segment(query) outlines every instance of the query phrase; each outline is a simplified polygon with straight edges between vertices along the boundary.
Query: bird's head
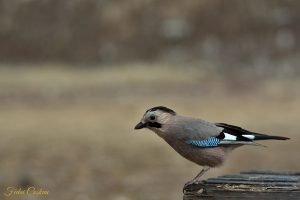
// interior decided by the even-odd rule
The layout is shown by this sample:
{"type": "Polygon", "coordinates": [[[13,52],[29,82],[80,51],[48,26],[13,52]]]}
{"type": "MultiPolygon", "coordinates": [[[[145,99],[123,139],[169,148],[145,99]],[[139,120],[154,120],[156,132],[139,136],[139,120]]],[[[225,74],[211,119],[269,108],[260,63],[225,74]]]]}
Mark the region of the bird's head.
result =
{"type": "Polygon", "coordinates": [[[138,129],[147,128],[154,131],[154,132],[158,132],[162,130],[164,126],[170,119],[176,115],[176,113],[172,110],[166,107],[162,106],[158,106],[147,110],[143,116],[140,122],[136,125],[134,129],[138,129]]]}

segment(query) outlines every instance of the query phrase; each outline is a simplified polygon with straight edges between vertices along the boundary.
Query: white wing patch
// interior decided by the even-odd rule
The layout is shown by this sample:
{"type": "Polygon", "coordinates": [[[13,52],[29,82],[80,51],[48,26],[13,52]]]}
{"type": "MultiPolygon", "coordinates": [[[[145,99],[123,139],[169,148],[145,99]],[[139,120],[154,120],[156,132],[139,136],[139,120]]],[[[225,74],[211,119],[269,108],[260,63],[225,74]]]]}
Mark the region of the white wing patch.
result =
{"type": "MultiPolygon", "coordinates": [[[[237,137],[235,136],[224,132],[224,134],[225,136],[223,140],[232,141],[237,141],[237,137]]],[[[251,140],[254,140],[255,138],[255,136],[253,135],[242,135],[242,136],[251,140]]]]}
{"type": "Polygon", "coordinates": [[[237,137],[233,135],[226,133],[224,133],[225,136],[223,140],[225,140],[236,141],[237,139],[237,137]]]}
{"type": "Polygon", "coordinates": [[[247,138],[251,140],[254,140],[255,138],[255,136],[253,135],[242,135],[242,136],[247,138]]]}

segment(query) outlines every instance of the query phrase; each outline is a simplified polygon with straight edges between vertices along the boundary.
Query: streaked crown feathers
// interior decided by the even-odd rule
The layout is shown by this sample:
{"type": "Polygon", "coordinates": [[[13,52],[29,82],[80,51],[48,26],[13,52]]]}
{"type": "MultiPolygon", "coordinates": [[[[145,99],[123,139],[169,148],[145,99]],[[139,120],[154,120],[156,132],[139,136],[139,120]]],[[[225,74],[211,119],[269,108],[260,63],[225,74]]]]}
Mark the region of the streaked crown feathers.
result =
{"type": "Polygon", "coordinates": [[[148,112],[159,111],[171,114],[172,115],[176,115],[176,112],[171,109],[164,106],[158,106],[151,108],[146,111],[146,114],[148,112]]]}

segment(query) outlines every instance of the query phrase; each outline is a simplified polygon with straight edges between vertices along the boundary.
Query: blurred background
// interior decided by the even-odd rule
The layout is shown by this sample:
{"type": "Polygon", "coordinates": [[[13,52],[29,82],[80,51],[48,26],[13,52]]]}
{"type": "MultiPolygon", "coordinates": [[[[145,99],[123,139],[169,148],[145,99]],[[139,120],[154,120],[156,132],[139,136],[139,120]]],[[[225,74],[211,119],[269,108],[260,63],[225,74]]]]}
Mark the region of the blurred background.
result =
{"type": "Polygon", "coordinates": [[[72,0],[0,0],[0,184],[1,199],[35,199],[90,200],[94,199],[117,200],[165,200],[181,199],[183,184],[197,174],[201,168],[181,157],[160,138],[148,130],[134,131],[133,128],[148,108],[160,105],[168,106],[181,114],[198,117],[214,122],[224,122],[242,126],[254,131],[290,137],[289,141],[272,141],[262,142],[269,148],[243,147],[233,153],[223,167],[209,171],[204,178],[253,169],[293,171],[300,170],[299,150],[300,80],[300,1],[293,0],[234,0],[168,1],[146,0],[72,0]],[[21,187],[34,186],[49,190],[49,196],[19,196],[5,197],[3,193],[7,187],[21,187]]]}

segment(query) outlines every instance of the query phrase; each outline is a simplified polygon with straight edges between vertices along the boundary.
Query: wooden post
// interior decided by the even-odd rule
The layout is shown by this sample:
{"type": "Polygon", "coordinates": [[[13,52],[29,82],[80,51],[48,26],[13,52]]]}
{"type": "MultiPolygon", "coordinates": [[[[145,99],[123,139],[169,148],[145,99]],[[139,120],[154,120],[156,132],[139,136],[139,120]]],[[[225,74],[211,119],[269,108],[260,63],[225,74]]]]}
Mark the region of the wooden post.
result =
{"type": "Polygon", "coordinates": [[[215,178],[210,178],[206,180],[202,181],[202,183],[190,186],[184,194],[183,200],[232,200],[237,199],[254,200],[300,200],[300,172],[284,172],[262,171],[250,171],[248,172],[242,172],[239,174],[231,174],[222,176],[215,178]]]}

